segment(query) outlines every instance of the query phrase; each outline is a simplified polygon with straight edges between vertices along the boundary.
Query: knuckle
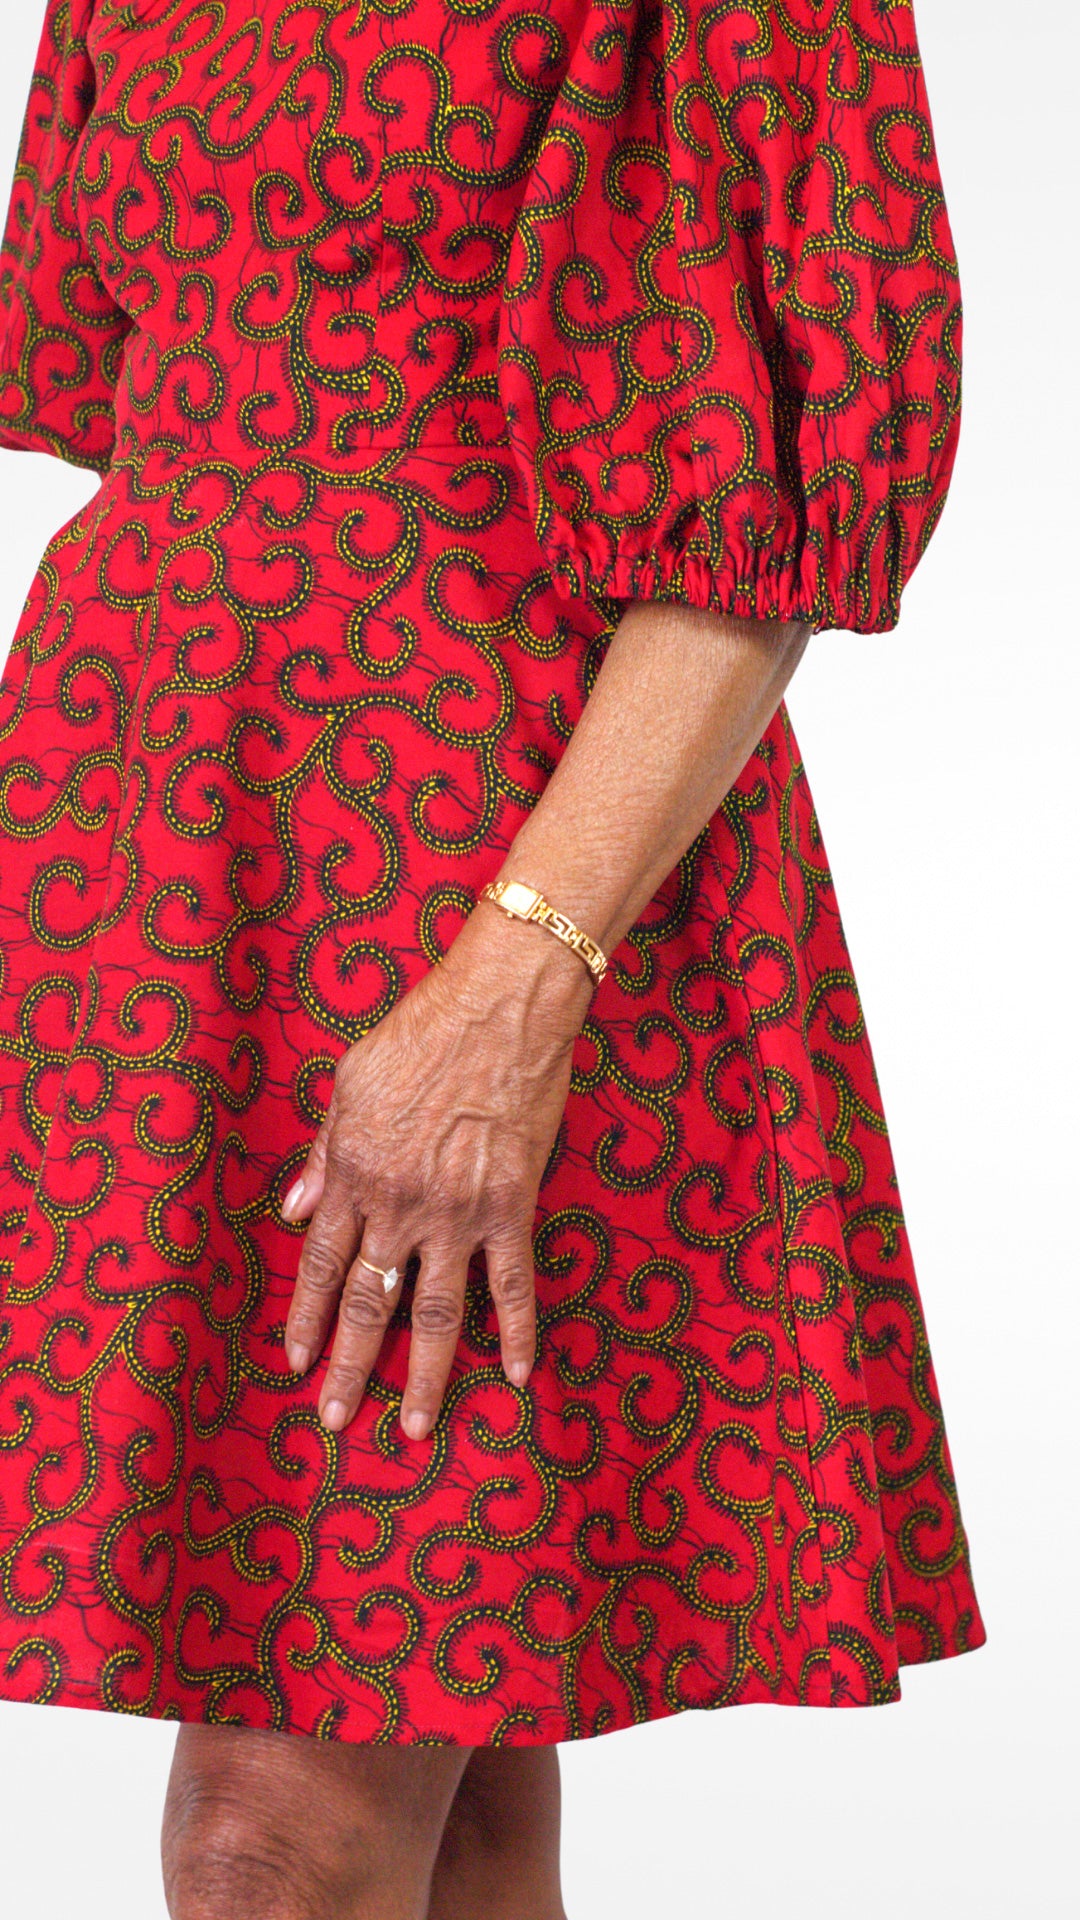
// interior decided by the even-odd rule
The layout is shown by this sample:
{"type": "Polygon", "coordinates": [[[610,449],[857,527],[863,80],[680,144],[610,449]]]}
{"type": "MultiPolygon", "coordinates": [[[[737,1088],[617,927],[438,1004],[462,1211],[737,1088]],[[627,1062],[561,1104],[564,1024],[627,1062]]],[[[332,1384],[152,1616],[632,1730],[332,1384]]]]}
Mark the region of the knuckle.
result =
{"type": "Polygon", "coordinates": [[[306,1289],[317,1294],[331,1295],[340,1290],[344,1277],[344,1264],[340,1256],[332,1249],[309,1237],[302,1253],[299,1272],[301,1282],[306,1289]]]}
{"type": "Polygon", "coordinates": [[[307,1343],[316,1341],[321,1342],[325,1336],[328,1314],[320,1311],[313,1305],[300,1303],[294,1306],[288,1316],[286,1327],[286,1338],[293,1340],[297,1340],[307,1343]]]}
{"type": "Polygon", "coordinates": [[[444,1240],[456,1238],[463,1223],[475,1216],[479,1211],[477,1190],[467,1169],[444,1169],[440,1177],[428,1183],[423,1195],[424,1217],[435,1224],[434,1238],[444,1240]]]}
{"type": "Polygon", "coordinates": [[[511,1308],[529,1307],[533,1303],[535,1289],[533,1272],[530,1266],[521,1263],[508,1265],[497,1269],[488,1280],[497,1302],[511,1308]]]}
{"type": "Polygon", "coordinates": [[[366,1370],[335,1361],[328,1367],[325,1383],[325,1391],[328,1398],[336,1398],[350,1404],[361,1397],[367,1380],[366,1370]]]}
{"type": "Polygon", "coordinates": [[[476,1195],[465,1182],[454,1181],[445,1183],[432,1197],[433,1209],[440,1218],[456,1222],[467,1217],[476,1210],[476,1195]]]}
{"type": "Polygon", "coordinates": [[[421,1372],[410,1376],[408,1387],[409,1394],[412,1400],[427,1409],[441,1401],[442,1382],[433,1375],[421,1372]]]}
{"type": "Polygon", "coordinates": [[[396,1218],[411,1213],[422,1204],[424,1195],[421,1183],[406,1171],[396,1169],[380,1176],[377,1185],[380,1201],[388,1213],[396,1218]]]}
{"type": "Polygon", "coordinates": [[[359,1137],[350,1131],[345,1130],[338,1124],[328,1135],[326,1145],[326,1162],[328,1174],[334,1178],[350,1184],[355,1177],[361,1160],[361,1143],[359,1137]]]}
{"type": "Polygon", "coordinates": [[[485,1213],[488,1220],[497,1224],[506,1225],[521,1219],[525,1206],[525,1182],[508,1175],[504,1175],[488,1186],[485,1196],[485,1213]]]}
{"type": "Polygon", "coordinates": [[[389,1309],[384,1295],[379,1295],[365,1286],[357,1284],[347,1288],[339,1308],[339,1319],[348,1331],[363,1334],[384,1329],[389,1319],[389,1309]]]}
{"type": "Polygon", "coordinates": [[[439,1336],[456,1335],[461,1326],[463,1314],[462,1303],[453,1293],[440,1290],[430,1290],[417,1295],[413,1305],[412,1320],[414,1327],[424,1334],[439,1336]]]}

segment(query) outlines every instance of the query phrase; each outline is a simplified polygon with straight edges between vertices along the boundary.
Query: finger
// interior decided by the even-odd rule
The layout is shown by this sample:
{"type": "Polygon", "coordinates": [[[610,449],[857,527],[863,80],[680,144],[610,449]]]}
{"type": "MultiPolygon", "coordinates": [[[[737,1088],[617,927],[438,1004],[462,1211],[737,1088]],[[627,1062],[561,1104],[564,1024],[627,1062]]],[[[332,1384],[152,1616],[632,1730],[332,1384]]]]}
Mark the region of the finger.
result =
{"type": "Polygon", "coordinates": [[[281,1207],[282,1216],[289,1224],[311,1217],[325,1190],[328,1145],[333,1117],[332,1104],[318,1131],[307,1156],[299,1177],[286,1194],[281,1207]]]}
{"type": "Polygon", "coordinates": [[[401,1425],[410,1439],[419,1440],[428,1436],[438,1417],[458,1342],[463,1318],[468,1261],[465,1251],[424,1251],[412,1306],[408,1377],[400,1413],[401,1425]]]}
{"type": "Polygon", "coordinates": [[[284,1337],[288,1362],[295,1373],[306,1372],[322,1349],[351,1264],[358,1250],[362,1228],[350,1187],[342,1176],[331,1173],[304,1240],[284,1337]]]}
{"type": "Polygon", "coordinates": [[[369,1225],[366,1229],[361,1259],[356,1257],[350,1267],[338,1307],[338,1327],[320,1399],[320,1417],[329,1431],[341,1431],[355,1416],[382,1345],[386,1330],[400,1297],[406,1256],[403,1252],[395,1264],[393,1256],[370,1252],[372,1244],[380,1244],[369,1225]]]}
{"type": "Polygon", "coordinates": [[[526,1234],[487,1242],[485,1246],[488,1284],[495,1305],[500,1333],[501,1360],[506,1377],[516,1386],[524,1386],[535,1363],[537,1341],[535,1275],[532,1244],[526,1234]]]}

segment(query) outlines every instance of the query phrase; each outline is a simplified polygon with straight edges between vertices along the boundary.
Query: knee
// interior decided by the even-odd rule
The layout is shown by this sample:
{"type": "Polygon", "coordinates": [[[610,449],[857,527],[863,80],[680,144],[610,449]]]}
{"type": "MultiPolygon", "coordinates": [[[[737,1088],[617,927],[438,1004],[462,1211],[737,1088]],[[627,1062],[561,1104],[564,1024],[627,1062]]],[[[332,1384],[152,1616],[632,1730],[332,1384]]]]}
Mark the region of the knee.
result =
{"type": "Polygon", "coordinates": [[[528,1824],[519,1812],[491,1794],[484,1785],[467,1775],[459,1788],[451,1807],[442,1841],[442,1854],[460,1858],[483,1858],[493,1861],[515,1858],[524,1835],[528,1836],[528,1824]]]}
{"type": "Polygon", "coordinates": [[[262,1920],[316,1920],[320,1914],[319,1891],[311,1882],[310,1862],[273,1823],[248,1808],[230,1804],[222,1794],[203,1791],[197,1783],[189,1783],[170,1798],[162,1834],[162,1863],[167,1906],[171,1920],[224,1920],[231,1915],[259,1915],[262,1920]]]}
{"type": "Polygon", "coordinates": [[[559,1785],[557,1757],[552,1749],[479,1750],[461,1782],[451,1810],[449,1839],[458,1849],[514,1862],[529,1854],[557,1854],[559,1841],[559,1785]]]}
{"type": "Polygon", "coordinates": [[[371,1860],[353,1841],[343,1846],[338,1836],[306,1828],[302,1818],[288,1817],[278,1805],[267,1809],[230,1793],[225,1784],[188,1779],[170,1790],[162,1833],[162,1864],[167,1906],[171,1920],[237,1920],[237,1915],[259,1920],[338,1920],[342,1914],[360,1910],[365,1888],[375,1889],[371,1860]]]}
{"type": "Polygon", "coordinates": [[[162,1836],[162,1865],[171,1920],[340,1920],[362,1912],[370,1920],[407,1920],[424,1911],[444,1808],[457,1780],[459,1762],[455,1754],[417,1756],[406,1751],[355,1749],[271,1732],[192,1726],[180,1728],[169,1782],[162,1836]]]}

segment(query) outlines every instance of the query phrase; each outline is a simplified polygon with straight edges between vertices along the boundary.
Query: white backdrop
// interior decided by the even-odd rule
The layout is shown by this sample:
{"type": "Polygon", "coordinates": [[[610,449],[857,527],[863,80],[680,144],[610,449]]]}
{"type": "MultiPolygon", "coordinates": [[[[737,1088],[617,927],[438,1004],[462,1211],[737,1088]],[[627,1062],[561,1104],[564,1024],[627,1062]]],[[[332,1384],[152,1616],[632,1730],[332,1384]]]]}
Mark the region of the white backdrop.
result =
{"type": "MultiPolygon", "coordinates": [[[[847,1714],[762,1707],[682,1717],[562,1751],[567,1795],[565,1863],[569,1920],[642,1920],[682,1906],[707,1917],[824,1920],[857,1905],[882,1920],[1075,1914],[1074,1851],[1065,1844],[1078,1703],[1072,1644],[1078,1502],[1072,1477],[1078,1263],[1068,1194],[1075,1196],[1077,881],[1073,828],[1080,446],[1074,338],[1078,304],[1071,88],[1078,55],[1074,8],[1056,0],[1020,14],[1003,0],[915,0],[920,37],[965,295],[966,398],[952,498],[891,637],[818,636],[805,659],[790,701],[822,819],[878,1062],[990,1642],[984,1650],[939,1667],[905,1670],[901,1705],[847,1714]]],[[[157,1873],[157,1819],[174,1735],[163,1725],[71,1710],[0,1706],[0,1900],[22,1920],[165,1920],[157,1873]]],[[[0,453],[0,653],[15,624],[41,548],[94,483],[44,457],[0,453]]],[[[0,73],[0,175],[7,191],[43,0],[5,8],[0,73]]]]}

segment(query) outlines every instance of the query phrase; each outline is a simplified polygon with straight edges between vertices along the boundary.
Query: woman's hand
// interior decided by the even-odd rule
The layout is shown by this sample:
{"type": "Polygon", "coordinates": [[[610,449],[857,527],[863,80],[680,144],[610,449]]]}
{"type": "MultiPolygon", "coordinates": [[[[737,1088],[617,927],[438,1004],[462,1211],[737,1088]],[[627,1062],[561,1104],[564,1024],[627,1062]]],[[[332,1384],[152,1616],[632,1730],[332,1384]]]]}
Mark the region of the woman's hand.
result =
{"type": "MultiPolygon", "coordinates": [[[[439,1411],[460,1330],[469,1258],[482,1247],[499,1320],[503,1366],[515,1385],[527,1380],[536,1350],[532,1232],[539,1184],[567,1099],[573,1041],[587,1010],[593,982],[580,959],[537,926],[511,921],[489,902],[480,902],[445,957],[339,1065],[331,1105],[301,1177],[283,1204],[286,1220],[310,1219],[286,1333],[289,1363],[303,1373],[323,1349],[336,1308],[339,1323],[320,1403],[325,1424],[338,1431],[355,1415],[400,1291],[400,1277],[387,1293],[377,1269],[401,1271],[414,1250],[421,1256],[401,1425],[413,1439],[429,1433],[439,1411]]],[[[607,648],[588,701],[553,774],[513,841],[499,876],[535,885],[611,954],[719,805],[772,717],[810,634],[807,623],[757,622],[680,606],[635,603],[625,613],[607,648]]]]}
{"type": "Polygon", "coordinates": [[[306,1372],[323,1349],[336,1308],[337,1328],[320,1399],[321,1418],[330,1430],[344,1429],[357,1411],[401,1291],[401,1273],[414,1250],[421,1262],[414,1295],[408,1377],[399,1417],[410,1439],[426,1437],[438,1415],[460,1332],[470,1255],[482,1248],[499,1324],[502,1365],[510,1382],[525,1384],[535,1357],[536,1327],[532,1237],[539,1185],[569,1094],[572,1045],[588,1006],[592,983],[581,961],[538,928],[514,922],[486,903],[469,918],[442,964],[421,980],[339,1064],[330,1105],[301,1175],[282,1207],[287,1221],[310,1219],[286,1330],[286,1352],[294,1372],[306,1372]],[[374,1268],[398,1270],[390,1290],[360,1257],[374,1268]]]}

